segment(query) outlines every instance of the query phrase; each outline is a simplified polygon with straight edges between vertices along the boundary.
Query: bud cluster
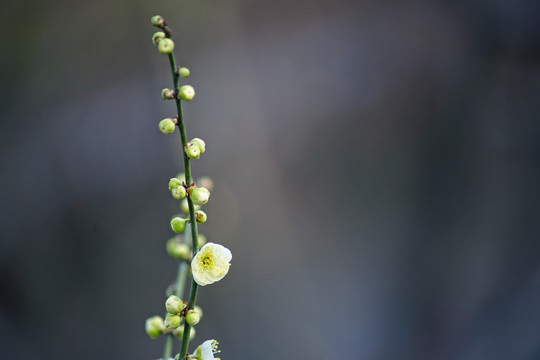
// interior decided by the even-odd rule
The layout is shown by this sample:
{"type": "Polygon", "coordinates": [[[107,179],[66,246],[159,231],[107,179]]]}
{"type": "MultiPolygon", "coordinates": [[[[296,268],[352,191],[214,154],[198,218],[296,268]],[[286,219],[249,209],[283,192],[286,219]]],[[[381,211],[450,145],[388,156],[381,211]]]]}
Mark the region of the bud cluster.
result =
{"type": "Polygon", "coordinates": [[[187,192],[184,185],[185,185],[180,179],[176,178],[171,178],[169,182],[169,190],[170,190],[173,197],[174,198],[178,200],[181,200],[185,198],[187,194],[187,192]]]}
{"type": "MultiPolygon", "coordinates": [[[[174,295],[168,297],[165,303],[165,307],[167,314],[164,320],[161,316],[154,316],[146,320],[145,331],[153,340],[163,334],[173,332],[174,335],[182,337],[184,329],[180,327],[183,317],[187,323],[192,326],[196,325],[200,320],[203,314],[202,310],[199,306],[195,306],[192,310],[187,307],[187,302],[183,301],[178,297],[174,295]]],[[[195,332],[193,329],[189,336],[195,336],[195,332]]]]}
{"type": "Polygon", "coordinates": [[[184,150],[187,156],[192,159],[198,159],[205,151],[205,143],[202,139],[196,138],[195,138],[188,142],[187,144],[184,148],[184,150]]]}

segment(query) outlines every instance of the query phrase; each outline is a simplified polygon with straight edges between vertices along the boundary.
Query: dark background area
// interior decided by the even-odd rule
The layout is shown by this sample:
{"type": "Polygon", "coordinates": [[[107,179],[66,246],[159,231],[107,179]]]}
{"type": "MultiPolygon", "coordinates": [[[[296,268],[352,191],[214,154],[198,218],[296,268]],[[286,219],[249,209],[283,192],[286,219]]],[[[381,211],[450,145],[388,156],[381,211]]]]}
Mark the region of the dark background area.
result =
{"type": "Polygon", "coordinates": [[[190,68],[197,97],[185,107],[188,136],[204,138],[208,151],[193,166],[195,176],[211,175],[216,185],[206,209],[210,220],[199,229],[212,241],[225,245],[233,252],[233,266],[225,279],[200,291],[199,302],[205,311],[192,348],[206,339],[219,339],[222,359],[464,359],[540,359],[540,51],[539,2],[530,0],[460,1],[251,1],[243,0],[151,1],[131,0],[63,1],[7,0],[0,7],[0,359],[157,359],[162,355],[163,339],[150,340],[144,332],[144,319],[163,312],[164,291],[175,275],[176,263],[165,254],[165,241],[172,236],[168,223],[178,206],[167,190],[167,180],[181,170],[180,138],[162,135],[156,127],[160,119],[174,114],[174,104],[160,100],[160,89],[171,86],[168,60],[152,46],[150,16],[161,13],[173,28],[178,62],[190,68]]]}

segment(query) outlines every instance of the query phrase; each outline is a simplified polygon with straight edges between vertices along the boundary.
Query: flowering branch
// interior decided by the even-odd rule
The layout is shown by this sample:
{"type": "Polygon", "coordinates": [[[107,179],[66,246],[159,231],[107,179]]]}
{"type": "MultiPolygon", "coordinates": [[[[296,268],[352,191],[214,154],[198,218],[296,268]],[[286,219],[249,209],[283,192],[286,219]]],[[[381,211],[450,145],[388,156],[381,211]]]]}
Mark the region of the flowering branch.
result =
{"type": "Polygon", "coordinates": [[[192,359],[203,360],[212,360],[217,350],[217,341],[209,340],[200,345],[192,355],[188,355],[189,342],[194,336],[193,326],[199,322],[203,312],[196,304],[198,288],[221,280],[228,272],[232,255],[230,251],[221,245],[207,242],[199,251],[199,245],[205,242],[204,237],[198,234],[198,225],[207,221],[207,215],[199,207],[207,203],[210,195],[211,180],[203,177],[197,181],[205,187],[195,185],[191,172],[190,161],[198,158],[205,152],[206,146],[203,140],[195,138],[188,142],[181,101],[191,101],[195,95],[193,87],[189,85],[180,86],[180,78],[187,78],[190,74],[188,69],[176,65],[176,60],[173,53],[174,43],[171,38],[171,31],[162,17],[157,15],[151,18],[152,24],[161,30],[153,35],[152,40],[160,52],[168,55],[173,79],[174,89],[163,89],[161,95],[164,100],[176,100],[177,116],[164,119],[159,123],[159,129],[165,134],[172,134],[178,126],[183,149],[184,173],[169,180],[169,189],[174,198],[182,201],[182,207],[189,216],[188,220],[178,216],[171,219],[171,229],[178,234],[184,233],[184,242],[175,237],[167,242],[167,250],[170,255],[180,260],[177,276],[175,295],[170,295],[165,304],[167,312],[165,320],[157,315],[146,320],[146,331],[151,338],[156,338],[162,334],[166,334],[163,359],[168,360],[172,353],[174,334],[182,338],[181,349],[176,358],[182,360],[192,359]],[[187,280],[189,266],[191,266],[192,279],[188,303],[181,300],[187,280]],[[191,238],[191,254],[188,244],[188,238],[191,238]],[[183,317],[185,326],[180,328],[183,317]]]}

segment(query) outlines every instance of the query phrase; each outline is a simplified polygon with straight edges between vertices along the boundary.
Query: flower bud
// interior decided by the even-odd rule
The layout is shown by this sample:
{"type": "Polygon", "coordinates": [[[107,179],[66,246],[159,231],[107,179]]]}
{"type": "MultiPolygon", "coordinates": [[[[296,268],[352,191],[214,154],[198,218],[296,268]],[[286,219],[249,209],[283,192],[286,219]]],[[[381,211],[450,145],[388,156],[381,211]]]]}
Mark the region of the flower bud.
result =
{"type": "Polygon", "coordinates": [[[205,152],[205,143],[202,139],[198,138],[194,138],[189,142],[199,147],[201,155],[202,154],[205,152]]]}
{"type": "MultiPolygon", "coordinates": [[[[182,326],[173,331],[173,334],[182,340],[184,332],[184,327],[182,326]]],[[[190,334],[189,339],[190,341],[193,340],[196,334],[196,331],[194,327],[190,327],[190,334]]]]}
{"type": "Polygon", "coordinates": [[[198,242],[199,248],[203,246],[205,243],[206,245],[207,240],[205,235],[199,233],[198,236],[198,242]]]}
{"type": "Polygon", "coordinates": [[[152,37],[152,41],[154,45],[158,45],[159,41],[165,38],[166,36],[164,32],[159,31],[155,33],[154,33],[152,37]]]}
{"type": "Polygon", "coordinates": [[[181,243],[182,239],[179,235],[176,236],[171,238],[167,241],[166,246],[166,250],[169,255],[173,256],[172,253],[176,245],[181,243]]]}
{"type": "Polygon", "coordinates": [[[185,229],[186,225],[189,220],[188,219],[184,219],[179,217],[176,217],[171,220],[171,227],[174,232],[178,233],[182,233],[185,229]]]}
{"type": "Polygon", "coordinates": [[[178,314],[184,310],[186,306],[187,305],[183,303],[181,299],[174,295],[171,295],[167,300],[165,306],[166,304],[166,309],[169,314],[178,314]]]}
{"type": "Polygon", "coordinates": [[[171,54],[174,48],[174,42],[169,38],[165,38],[158,42],[158,49],[160,53],[165,54],[171,54]]]}
{"type": "Polygon", "coordinates": [[[168,185],[170,191],[172,191],[173,188],[180,186],[182,186],[182,181],[180,179],[176,178],[171,178],[168,185]]]}
{"type": "Polygon", "coordinates": [[[210,193],[206,188],[198,186],[195,186],[188,189],[191,198],[194,204],[199,205],[203,205],[207,203],[209,199],[210,193]]]}
{"type": "Polygon", "coordinates": [[[190,70],[189,69],[185,67],[180,67],[182,68],[178,68],[178,75],[183,78],[185,78],[189,77],[190,74],[190,70]]]}
{"type": "MultiPolygon", "coordinates": [[[[186,198],[182,200],[180,205],[181,209],[185,214],[189,214],[189,206],[187,198],[186,198]]],[[[195,205],[194,206],[195,211],[199,210],[201,206],[195,205]]]]}
{"type": "Polygon", "coordinates": [[[161,120],[159,124],[159,128],[161,132],[168,135],[173,133],[176,127],[176,125],[172,119],[171,118],[167,118],[162,120],[161,120]]]}
{"type": "Polygon", "coordinates": [[[168,88],[164,88],[163,90],[162,88],[161,97],[165,100],[170,100],[175,98],[175,94],[174,90],[168,88]]]}
{"type": "Polygon", "coordinates": [[[212,191],[214,187],[214,183],[212,179],[211,178],[207,176],[202,176],[204,177],[200,177],[197,181],[197,185],[198,183],[200,187],[201,186],[206,188],[210,191],[212,191]]]}
{"type": "Polygon", "coordinates": [[[186,191],[184,187],[182,186],[177,186],[173,188],[171,192],[174,199],[181,200],[186,197],[186,191]]]}
{"type": "Polygon", "coordinates": [[[190,248],[187,244],[181,243],[182,244],[177,244],[174,248],[172,252],[172,255],[177,259],[190,262],[192,259],[192,253],[190,248]]]}
{"type": "Polygon", "coordinates": [[[179,88],[178,98],[186,101],[190,101],[194,98],[195,94],[194,88],[190,85],[185,85],[179,88]]]}
{"type": "Polygon", "coordinates": [[[203,315],[203,313],[202,308],[200,306],[196,305],[195,306],[193,309],[199,316],[201,319],[203,315]]]}
{"type": "Polygon", "coordinates": [[[166,25],[164,18],[158,15],[156,15],[152,17],[151,20],[152,25],[153,25],[160,28],[166,25]]]}
{"type": "Polygon", "coordinates": [[[164,321],[164,325],[166,328],[170,330],[175,329],[179,327],[181,322],[181,317],[178,315],[168,313],[164,321]]]}
{"type": "Polygon", "coordinates": [[[197,159],[200,157],[201,153],[200,149],[197,145],[189,143],[188,144],[184,149],[187,156],[192,159],[197,159]]]}
{"type": "Polygon", "coordinates": [[[193,326],[199,323],[200,319],[200,318],[199,314],[195,311],[193,310],[189,310],[185,316],[186,321],[188,324],[193,326]]]}
{"type": "Polygon", "coordinates": [[[184,243],[178,242],[176,238],[173,238],[168,241],[166,246],[168,254],[172,257],[180,260],[187,261],[191,261],[192,254],[188,245],[184,243]]]}
{"type": "Polygon", "coordinates": [[[201,210],[195,212],[196,221],[198,224],[202,224],[206,222],[207,221],[207,217],[206,213],[201,210]]]}
{"type": "Polygon", "coordinates": [[[153,339],[157,338],[162,332],[164,328],[164,324],[163,319],[159,316],[153,316],[155,317],[148,318],[145,323],[145,330],[149,337],[153,339]]]}

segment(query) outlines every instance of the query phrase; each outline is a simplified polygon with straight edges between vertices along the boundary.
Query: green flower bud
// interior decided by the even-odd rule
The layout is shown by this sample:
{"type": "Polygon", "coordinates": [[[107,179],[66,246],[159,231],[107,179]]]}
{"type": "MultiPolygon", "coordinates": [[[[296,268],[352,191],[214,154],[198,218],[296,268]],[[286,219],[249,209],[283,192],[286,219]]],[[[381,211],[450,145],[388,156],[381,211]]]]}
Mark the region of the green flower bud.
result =
{"type": "Polygon", "coordinates": [[[200,249],[205,243],[206,245],[207,240],[205,235],[199,233],[198,236],[198,243],[200,249]]]}
{"type": "MultiPolygon", "coordinates": [[[[189,207],[188,203],[187,198],[186,198],[181,201],[180,207],[183,213],[188,214],[189,214],[189,207]]],[[[194,206],[195,211],[199,210],[201,206],[195,205],[194,206]]]]}
{"type": "Polygon", "coordinates": [[[154,33],[152,37],[152,41],[154,45],[158,45],[159,41],[165,38],[166,36],[164,32],[159,31],[155,33],[154,33]]]}
{"type": "Polygon", "coordinates": [[[173,188],[171,192],[174,199],[181,200],[186,197],[186,191],[184,187],[182,186],[177,186],[173,188]]]}
{"type": "Polygon", "coordinates": [[[181,237],[177,235],[177,236],[174,237],[169,239],[166,244],[166,250],[169,255],[173,256],[172,253],[173,252],[176,245],[181,243],[181,237]]]}
{"type": "Polygon", "coordinates": [[[192,257],[192,253],[188,245],[183,243],[180,243],[175,246],[172,250],[172,254],[171,254],[174,258],[185,261],[191,261],[192,257]]]}
{"type": "Polygon", "coordinates": [[[164,321],[164,325],[167,329],[171,330],[175,329],[179,327],[181,322],[181,317],[178,315],[168,313],[164,321]]]}
{"type": "Polygon", "coordinates": [[[165,54],[171,54],[174,48],[174,42],[169,38],[163,38],[158,44],[158,49],[160,53],[165,54]]]}
{"type": "Polygon", "coordinates": [[[188,189],[191,198],[194,204],[199,205],[203,205],[207,203],[209,199],[210,193],[206,188],[198,186],[195,186],[188,189]]]}
{"type": "Polygon", "coordinates": [[[198,314],[201,319],[203,315],[203,313],[202,308],[200,306],[196,305],[195,306],[193,310],[198,314]]]}
{"type": "Polygon", "coordinates": [[[167,253],[172,257],[181,260],[187,261],[191,261],[192,254],[188,245],[179,241],[178,237],[174,237],[169,240],[166,245],[167,253]]]}
{"type": "Polygon", "coordinates": [[[186,225],[189,220],[188,219],[184,219],[179,217],[176,217],[171,220],[171,227],[174,232],[178,233],[182,233],[185,229],[186,225]]]}
{"type": "Polygon", "coordinates": [[[165,306],[166,304],[166,309],[169,314],[178,314],[183,311],[186,307],[186,304],[183,303],[181,299],[174,295],[171,295],[167,300],[165,306]]]}
{"type": "Polygon", "coordinates": [[[193,326],[199,323],[200,319],[200,318],[199,314],[195,311],[193,310],[189,310],[185,316],[186,321],[188,324],[193,326]]]}
{"type": "Polygon", "coordinates": [[[176,178],[171,178],[168,185],[170,191],[172,191],[173,188],[180,186],[182,186],[182,181],[180,179],[176,178]]]}
{"type": "Polygon", "coordinates": [[[173,133],[176,127],[176,125],[172,119],[171,118],[167,118],[162,120],[161,120],[159,124],[159,128],[161,132],[168,135],[173,133]]]}
{"type": "Polygon", "coordinates": [[[201,210],[195,212],[196,221],[198,224],[202,224],[206,222],[207,221],[207,217],[206,213],[201,210]]]}
{"type": "Polygon", "coordinates": [[[187,156],[192,159],[197,159],[200,157],[201,153],[200,148],[196,145],[189,143],[188,144],[184,149],[187,156]]]}
{"type": "Polygon", "coordinates": [[[161,28],[161,27],[165,26],[166,22],[165,22],[164,18],[158,15],[156,15],[152,17],[151,20],[152,25],[156,26],[161,28]]]}
{"type": "Polygon", "coordinates": [[[149,337],[153,339],[157,338],[160,334],[161,335],[164,328],[164,323],[162,317],[158,316],[154,316],[147,319],[145,323],[145,330],[149,337]]]}
{"type": "Polygon", "coordinates": [[[210,191],[212,191],[214,187],[214,185],[213,181],[210,177],[206,176],[203,176],[197,180],[197,185],[198,183],[200,187],[201,186],[206,188],[210,191]]]}
{"type": "Polygon", "coordinates": [[[190,70],[189,69],[185,67],[180,67],[182,68],[178,68],[178,75],[183,78],[185,78],[189,77],[190,74],[190,70]]]}
{"type": "Polygon", "coordinates": [[[189,214],[189,206],[187,198],[186,198],[182,200],[180,205],[181,209],[184,214],[189,214]]]}
{"type": "Polygon", "coordinates": [[[199,147],[201,155],[202,154],[205,152],[205,143],[202,139],[198,138],[194,138],[189,142],[199,147]]]}
{"type": "Polygon", "coordinates": [[[162,88],[161,97],[165,100],[170,100],[175,98],[175,94],[174,90],[168,88],[164,88],[163,90],[162,88]]]}
{"type": "Polygon", "coordinates": [[[185,85],[179,88],[178,98],[186,101],[190,101],[194,98],[195,94],[194,88],[190,85],[185,85]]]}
{"type": "MultiPolygon", "coordinates": [[[[184,327],[182,326],[173,331],[173,335],[174,335],[181,339],[183,338],[184,331],[184,327]]],[[[193,340],[196,334],[196,331],[194,327],[190,327],[190,334],[189,339],[190,341],[193,340]]]]}

